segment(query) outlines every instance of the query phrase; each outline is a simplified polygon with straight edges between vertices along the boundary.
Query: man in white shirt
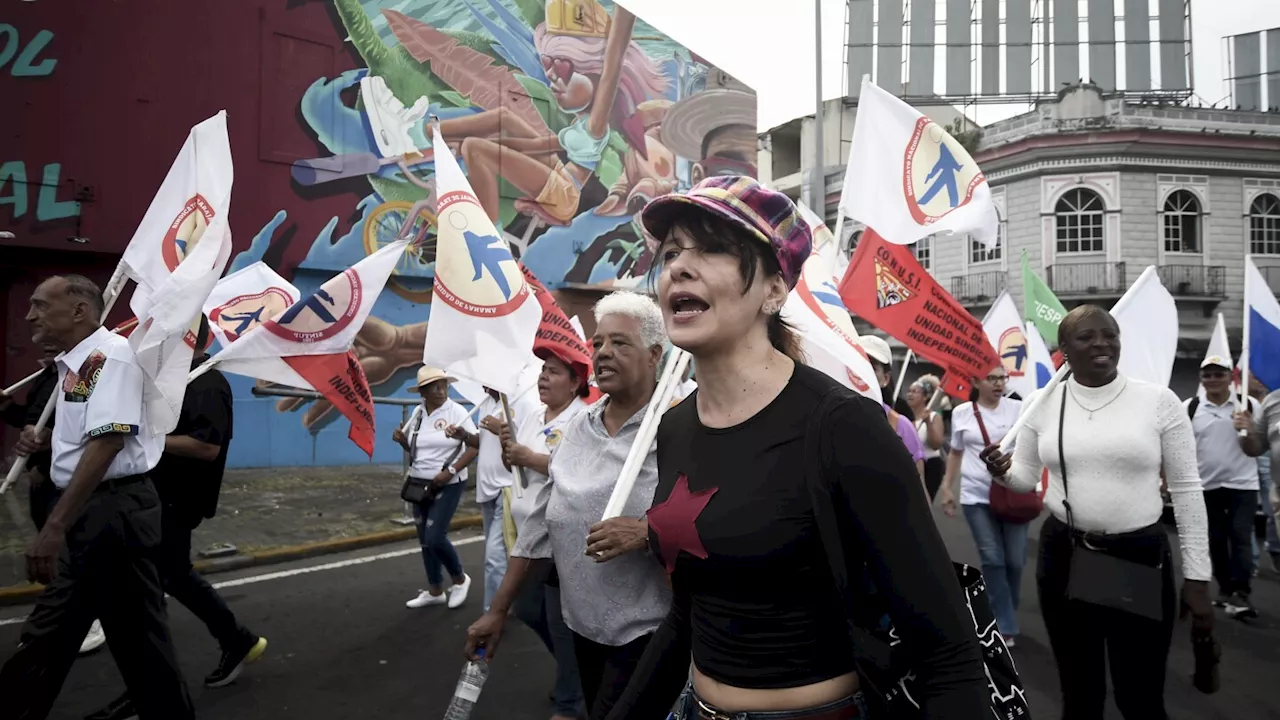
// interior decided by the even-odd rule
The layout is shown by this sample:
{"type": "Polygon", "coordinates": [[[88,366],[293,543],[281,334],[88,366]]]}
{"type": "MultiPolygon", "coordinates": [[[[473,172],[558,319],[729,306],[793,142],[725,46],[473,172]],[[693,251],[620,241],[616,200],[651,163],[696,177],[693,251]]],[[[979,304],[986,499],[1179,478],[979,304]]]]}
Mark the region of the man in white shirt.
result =
{"type": "MultiPolygon", "coordinates": [[[[1233,617],[1244,618],[1257,616],[1250,602],[1252,566],[1253,519],[1257,509],[1259,481],[1256,457],[1263,450],[1247,436],[1241,438],[1237,431],[1251,427],[1251,412],[1239,412],[1231,395],[1231,361],[1211,354],[1202,361],[1200,377],[1205,397],[1190,398],[1186,403],[1195,435],[1198,466],[1208,516],[1210,553],[1215,578],[1219,586],[1219,597],[1216,604],[1233,617]]],[[[1249,397],[1250,411],[1254,409],[1249,397]]]]}
{"type": "Polygon", "coordinates": [[[464,438],[468,445],[478,449],[476,472],[476,500],[481,509],[485,542],[484,607],[487,611],[506,571],[508,550],[503,533],[504,511],[501,491],[512,484],[512,473],[503,462],[500,435],[504,414],[499,392],[486,387],[487,398],[477,408],[479,432],[471,434],[453,426],[449,430],[449,436],[464,438]]]}
{"type": "Polygon", "coordinates": [[[143,376],[127,340],[100,327],[103,305],[100,289],[89,279],[74,275],[50,277],[35,290],[27,316],[35,343],[52,343],[63,351],[56,359],[60,386],[55,390],[57,422],[52,438],[51,479],[61,496],[26,554],[28,578],[46,586],[22,630],[19,647],[0,672],[0,691],[7,717],[38,720],[47,717],[93,618],[101,618],[108,635],[108,643],[142,720],[185,720],[195,717],[187,688],[175,659],[160,580],[153,560],[161,535],[161,506],[154,487],[146,475],[159,461],[166,439],[144,427],[143,376]]]}

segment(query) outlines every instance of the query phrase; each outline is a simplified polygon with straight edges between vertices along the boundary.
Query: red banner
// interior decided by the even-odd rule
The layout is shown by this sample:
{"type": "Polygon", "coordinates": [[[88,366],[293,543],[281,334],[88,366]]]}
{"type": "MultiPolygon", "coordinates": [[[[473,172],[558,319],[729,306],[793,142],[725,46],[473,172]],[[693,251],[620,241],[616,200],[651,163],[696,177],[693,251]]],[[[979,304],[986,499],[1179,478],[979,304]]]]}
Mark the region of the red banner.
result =
{"type": "Polygon", "coordinates": [[[317,355],[288,356],[281,358],[301,376],[335,408],[352,422],[348,438],[372,458],[375,435],[374,404],[364,371],[352,352],[317,355]]]}
{"type": "Polygon", "coordinates": [[[948,293],[920,266],[910,246],[888,243],[869,227],[862,235],[839,289],[840,295],[848,310],[902,342],[918,356],[944,369],[943,389],[948,395],[967,401],[973,379],[985,376],[990,369],[1000,364],[1000,360],[986,336],[982,324],[948,293]]]}
{"type": "Polygon", "coordinates": [[[560,308],[551,292],[541,284],[529,269],[521,264],[520,266],[531,289],[539,301],[543,312],[539,328],[535,337],[534,351],[549,351],[572,366],[580,366],[578,370],[589,373],[592,354],[581,337],[571,324],[565,312],[560,308]]]}

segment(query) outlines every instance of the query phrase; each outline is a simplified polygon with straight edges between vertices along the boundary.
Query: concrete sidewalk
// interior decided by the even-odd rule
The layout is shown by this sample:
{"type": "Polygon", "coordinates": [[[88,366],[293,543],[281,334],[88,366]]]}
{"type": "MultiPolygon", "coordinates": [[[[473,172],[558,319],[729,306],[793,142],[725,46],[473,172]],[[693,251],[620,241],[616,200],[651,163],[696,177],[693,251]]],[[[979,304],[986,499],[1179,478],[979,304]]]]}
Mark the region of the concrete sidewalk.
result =
{"type": "MultiPolygon", "coordinates": [[[[402,479],[400,467],[385,464],[342,467],[296,467],[228,470],[224,478],[217,515],[203,523],[194,533],[192,544],[198,570],[206,573],[335,552],[414,537],[414,526],[395,523],[404,516],[404,505],[399,496],[402,479]],[[200,559],[202,552],[218,542],[236,545],[237,554],[214,559],[200,559]]],[[[24,478],[0,500],[0,570],[0,602],[21,600],[39,588],[26,583],[24,551],[36,532],[28,513],[28,493],[24,478]]],[[[475,505],[474,480],[469,478],[467,491],[455,516],[455,526],[479,525],[479,508],[475,505]]]]}

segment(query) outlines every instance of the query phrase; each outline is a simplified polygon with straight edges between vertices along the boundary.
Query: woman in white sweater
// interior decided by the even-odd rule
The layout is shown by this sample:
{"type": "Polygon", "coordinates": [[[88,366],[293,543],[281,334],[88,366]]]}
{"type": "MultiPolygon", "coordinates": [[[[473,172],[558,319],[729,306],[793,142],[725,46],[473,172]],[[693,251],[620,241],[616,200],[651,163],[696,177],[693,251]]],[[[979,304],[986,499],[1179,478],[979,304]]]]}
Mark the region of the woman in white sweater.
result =
{"type": "Polygon", "coordinates": [[[982,453],[994,478],[1017,492],[1033,491],[1045,466],[1051,473],[1045,503],[1051,514],[1042,527],[1037,582],[1042,613],[1058,667],[1066,719],[1103,717],[1106,691],[1105,665],[1109,662],[1116,703],[1126,720],[1166,718],[1163,697],[1167,659],[1178,609],[1170,544],[1162,526],[1161,469],[1165,471],[1174,504],[1182,557],[1182,616],[1193,616],[1192,640],[1211,643],[1213,619],[1207,584],[1211,576],[1206,515],[1198,474],[1193,433],[1185,410],[1173,391],[1118,375],[1120,336],[1115,319],[1102,308],[1085,305],[1070,311],[1059,327],[1059,344],[1073,373],[1041,403],[1020,433],[1012,458],[991,447],[982,453]]]}

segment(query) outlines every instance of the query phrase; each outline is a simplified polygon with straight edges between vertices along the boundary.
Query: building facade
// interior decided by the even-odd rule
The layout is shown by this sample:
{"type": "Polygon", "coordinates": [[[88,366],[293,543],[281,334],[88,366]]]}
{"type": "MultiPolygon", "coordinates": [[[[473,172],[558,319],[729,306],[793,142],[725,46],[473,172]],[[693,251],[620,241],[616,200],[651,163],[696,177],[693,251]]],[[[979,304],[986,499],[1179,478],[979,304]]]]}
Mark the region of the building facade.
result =
{"type": "MultiPolygon", "coordinates": [[[[192,126],[225,108],[236,176],[230,213],[235,250],[228,273],[262,260],[306,293],[395,238],[414,202],[434,196],[434,170],[426,119],[433,114],[485,205],[527,266],[592,331],[591,303],[604,291],[643,285],[654,251],[638,232],[634,214],[648,199],[725,171],[756,174],[756,94],[683,46],[608,0],[319,0],[307,2],[197,0],[73,3],[35,0],[8,4],[0,22],[0,93],[11,100],[0,112],[0,331],[7,351],[0,355],[0,387],[35,371],[40,354],[23,319],[35,283],[51,273],[79,272],[106,282],[192,126]]],[[[323,403],[254,396],[254,381],[232,376],[237,415],[231,465],[260,466],[359,463],[368,459],[345,438],[348,424],[323,403]]],[[[435,252],[429,239],[422,250],[407,251],[354,345],[376,396],[403,397],[421,360],[430,309],[435,252]]],[[[401,412],[383,405],[375,461],[399,463],[400,450],[385,440],[401,412]]],[[[127,298],[121,298],[110,325],[129,319],[127,298]]],[[[414,221],[434,226],[435,217],[425,214],[414,221]]]]}

